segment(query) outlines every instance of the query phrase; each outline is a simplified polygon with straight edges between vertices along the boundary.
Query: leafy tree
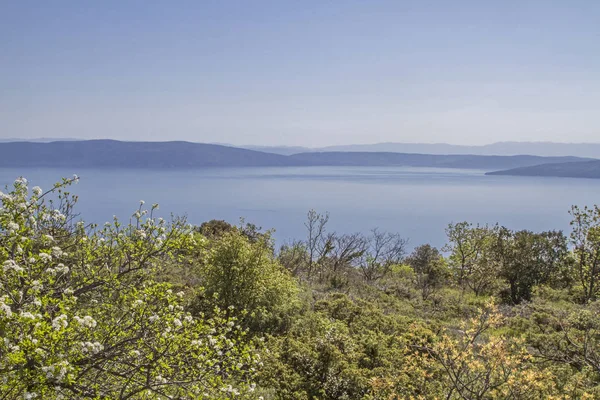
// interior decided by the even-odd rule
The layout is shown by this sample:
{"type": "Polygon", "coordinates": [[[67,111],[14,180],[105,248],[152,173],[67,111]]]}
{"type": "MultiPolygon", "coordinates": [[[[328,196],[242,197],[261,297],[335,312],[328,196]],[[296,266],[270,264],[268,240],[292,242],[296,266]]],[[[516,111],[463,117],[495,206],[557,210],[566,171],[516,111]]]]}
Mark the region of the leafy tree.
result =
{"type": "Polygon", "coordinates": [[[466,222],[451,224],[447,227],[446,232],[449,241],[444,250],[451,252],[449,259],[449,265],[459,286],[464,289],[468,287],[477,295],[488,293],[496,286],[498,269],[498,266],[491,254],[491,249],[494,239],[498,232],[498,227],[476,226],[466,222]]]}
{"type": "Polygon", "coordinates": [[[600,207],[596,205],[592,208],[585,207],[582,209],[576,206],[572,208],[571,213],[573,219],[571,223],[573,229],[570,237],[574,250],[576,275],[583,289],[583,301],[587,302],[595,300],[600,292],[600,207]]]}
{"type": "Polygon", "coordinates": [[[200,233],[204,236],[208,238],[217,238],[228,232],[231,232],[237,228],[224,220],[209,220],[211,221],[204,222],[198,227],[195,228],[196,231],[200,233]]]}
{"type": "Polygon", "coordinates": [[[557,274],[563,263],[567,253],[567,245],[566,238],[560,231],[553,231],[538,233],[527,231],[513,232],[505,228],[501,228],[498,233],[492,250],[493,255],[500,264],[499,275],[508,283],[508,291],[506,296],[512,303],[516,304],[524,300],[531,300],[533,286],[550,283],[557,274]]]}
{"type": "Polygon", "coordinates": [[[438,249],[427,244],[428,245],[422,245],[416,248],[407,259],[407,263],[415,270],[417,288],[421,291],[422,299],[425,300],[442,286],[445,282],[448,276],[448,271],[443,258],[438,249]]]}
{"type": "Polygon", "coordinates": [[[224,399],[234,392],[244,392],[256,360],[253,351],[240,340],[244,334],[234,321],[217,312],[212,319],[196,318],[184,311],[182,293],[175,293],[169,283],[157,283],[153,278],[165,259],[177,259],[193,242],[190,229],[181,219],[169,224],[152,216],[155,206],[149,211],[140,206],[128,226],[116,220],[99,229],[74,220],[72,211],[76,198],[64,190],[78,178],[66,179],[45,193],[38,187],[32,188],[30,196],[27,181],[19,177],[9,193],[1,194],[3,207],[0,212],[0,337],[0,393],[4,399],[60,398],[126,399],[135,398],[177,398],[207,396],[224,399]]]}
{"type": "Polygon", "coordinates": [[[254,333],[266,332],[282,328],[293,309],[298,305],[297,298],[299,290],[294,279],[286,269],[282,267],[273,254],[269,236],[264,236],[259,240],[253,242],[243,233],[236,230],[224,233],[220,238],[202,244],[199,257],[191,261],[201,263],[199,270],[201,286],[205,289],[196,300],[194,310],[209,313],[215,305],[236,317],[254,333]]]}

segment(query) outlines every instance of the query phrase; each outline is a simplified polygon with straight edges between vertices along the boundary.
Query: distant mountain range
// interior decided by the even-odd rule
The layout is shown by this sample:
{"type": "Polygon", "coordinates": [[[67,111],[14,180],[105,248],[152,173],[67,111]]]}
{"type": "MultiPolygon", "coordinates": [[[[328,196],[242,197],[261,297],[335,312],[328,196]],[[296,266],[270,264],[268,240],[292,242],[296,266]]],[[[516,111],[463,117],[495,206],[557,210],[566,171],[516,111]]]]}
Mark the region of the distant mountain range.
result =
{"type": "Polygon", "coordinates": [[[543,142],[499,142],[491,144],[479,146],[456,145],[442,143],[436,144],[414,143],[385,143],[332,146],[319,148],[272,146],[239,146],[248,149],[287,155],[305,152],[384,152],[430,154],[439,154],[448,155],[453,154],[462,155],[466,154],[477,155],[532,155],[552,157],[561,156],[572,156],[592,158],[600,158],[600,143],[565,143],[543,142]]]}
{"type": "Polygon", "coordinates": [[[474,169],[491,170],[524,167],[548,163],[574,162],[588,160],[583,158],[573,157],[545,157],[525,155],[515,156],[492,156],[470,155],[447,155],[377,152],[315,152],[295,154],[287,157],[308,165],[331,166],[399,166],[474,169]]]}
{"type": "MultiPolygon", "coordinates": [[[[600,159],[600,143],[568,143],[546,142],[500,142],[479,146],[457,145],[442,143],[408,143],[388,142],[386,143],[364,144],[354,144],[313,148],[300,146],[262,146],[250,145],[242,146],[223,143],[209,143],[229,147],[234,147],[263,152],[285,155],[312,152],[375,152],[450,155],[531,155],[549,157],[569,156],[600,159]]],[[[0,143],[5,142],[41,142],[46,143],[56,141],[84,141],[80,139],[68,138],[52,138],[42,137],[33,139],[22,139],[14,138],[0,139],[0,143]]]]}
{"type": "Polygon", "coordinates": [[[41,137],[39,138],[22,139],[16,138],[0,138],[0,143],[5,142],[40,142],[45,143],[57,141],[77,141],[80,139],[68,138],[49,138],[41,137]]]}
{"type": "Polygon", "coordinates": [[[47,143],[31,142],[22,142],[0,143],[0,167],[55,167],[90,168],[181,168],[226,167],[277,166],[304,165],[300,162],[281,155],[225,146],[184,142],[126,142],[110,140],[92,140],[90,141],[63,141],[47,143]]]}
{"type": "Polygon", "coordinates": [[[596,179],[600,179],[600,160],[593,160],[593,161],[557,163],[549,163],[525,167],[514,168],[500,171],[488,172],[487,175],[501,175],[524,176],[555,177],[589,178],[596,179]]]}
{"type": "Polygon", "coordinates": [[[536,166],[542,164],[574,163],[579,164],[591,159],[572,157],[545,157],[525,155],[517,156],[447,155],[395,153],[389,152],[314,152],[285,155],[264,152],[220,145],[183,142],[126,142],[110,140],[92,140],[90,141],[63,141],[47,143],[35,142],[22,142],[0,143],[0,167],[58,167],[81,168],[180,168],[286,166],[399,166],[477,169],[492,171],[536,166]]]}

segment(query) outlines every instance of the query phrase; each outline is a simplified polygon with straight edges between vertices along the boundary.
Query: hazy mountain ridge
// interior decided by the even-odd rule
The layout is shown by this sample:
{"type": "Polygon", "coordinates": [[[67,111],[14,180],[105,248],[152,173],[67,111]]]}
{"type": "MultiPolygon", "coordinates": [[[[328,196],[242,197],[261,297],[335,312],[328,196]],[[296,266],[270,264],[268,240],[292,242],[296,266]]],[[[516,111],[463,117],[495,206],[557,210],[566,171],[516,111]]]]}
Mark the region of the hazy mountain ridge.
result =
{"type": "Polygon", "coordinates": [[[593,179],[600,179],[600,160],[592,160],[592,161],[557,163],[550,163],[537,165],[526,167],[521,167],[505,170],[490,172],[486,173],[486,175],[500,175],[523,176],[554,177],[586,178],[593,179]]]}
{"type": "Polygon", "coordinates": [[[544,163],[581,162],[587,159],[572,157],[545,157],[525,155],[513,156],[453,155],[420,154],[406,153],[376,152],[313,152],[311,153],[303,153],[290,156],[292,158],[312,165],[335,166],[395,166],[418,167],[458,168],[471,169],[505,169],[537,165],[544,163]]]}
{"type": "Polygon", "coordinates": [[[544,142],[499,142],[486,145],[475,146],[440,143],[403,143],[385,142],[387,143],[363,144],[355,144],[323,147],[319,148],[276,146],[238,146],[245,148],[287,155],[302,152],[383,152],[429,154],[446,155],[461,155],[465,154],[476,155],[499,155],[503,156],[522,155],[531,155],[552,157],[565,156],[572,156],[590,158],[600,158],[600,143],[566,143],[544,142]]]}
{"type": "MultiPolygon", "coordinates": [[[[367,144],[356,144],[329,146],[322,147],[262,145],[236,145],[227,143],[213,142],[207,143],[189,142],[199,144],[212,144],[227,147],[232,147],[282,155],[292,155],[300,153],[317,152],[370,152],[403,153],[446,155],[497,155],[501,156],[528,155],[551,157],[569,156],[600,159],[600,143],[569,143],[547,142],[498,142],[485,145],[459,145],[443,143],[412,143],[390,142],[367,144]]],[[[54,138],[40,137],[42,138],[24,139],[10,138],[0,139],[0,143],[21,142],[35,142],[48,143],[58,141],[89,141],[75,138],[54,138]]],[[[143,141],[127,141],[131,142],[144,143],[143,141]]]]}
{"type": "Polygon", "coordinates": [[[213,167],[286,166],[298,165],[298,161],[280,155],[218,145],[183,142],[125,142],[110,140],[94,140],[90,141],[71,141],[46,143],[24,142],[0,143],[0,167],[90,167],[161,168],[190,168],[213,167]]]}
{"type": "Polygon", "coordinates": [[[0,167],[65,167],[88,168],[194,168],[217,167],[320,166],[396,166],[480,169],[490,171],[532,166],[541,164],[588,161],[589,159],[573,157],[505,156],[451,155],[362,152],[316,152],[295,154],[288,156],[220,145],[183,142],[125,142],[110,140],[93,140],[91,141],[71,141],[46,143],[24,142],[0,143],[0,167]]]}

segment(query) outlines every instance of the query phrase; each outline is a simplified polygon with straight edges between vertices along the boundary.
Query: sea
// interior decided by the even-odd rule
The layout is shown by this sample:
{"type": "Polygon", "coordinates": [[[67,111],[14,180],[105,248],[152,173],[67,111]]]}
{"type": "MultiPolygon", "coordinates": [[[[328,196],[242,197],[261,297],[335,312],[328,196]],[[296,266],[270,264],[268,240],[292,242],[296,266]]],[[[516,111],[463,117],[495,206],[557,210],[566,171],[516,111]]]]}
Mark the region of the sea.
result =
{"type": "Polygon", "coordinates": [[[185,216],[190,223],[198,224],[214,218],[238,224],[241,218],[266,230],[271,230],[278,245],[306,237],[305,220],[310,209],[329,216],[328,231],[341,233],[368,232],[373,229],[397,233],[408,239],[410,248],[425,243],[440,247],[446,242],[445,229],[450,223],[464,221],[482,224],[498,224],[514,229],[570,231],[570,209],[572,205],[589,206],[600,203],[600,180],[583,179],[500,176],[486,176],[485,171],[452,169],[391,167],[269,167],[265,168],[227,168],[176,170],[127,169],[0,168],[0,184],[11,186],[16,177],[23,176],[29,180],[31,187],[36,185],[46,189],[63,177],[80,176],[79,183],[69,189],[80,197],[76,210],[84,221],[100,223],[112,220],[114,215],[127,223],[143,199],[147,207],[158,202],[161,217],[185,216]]]}

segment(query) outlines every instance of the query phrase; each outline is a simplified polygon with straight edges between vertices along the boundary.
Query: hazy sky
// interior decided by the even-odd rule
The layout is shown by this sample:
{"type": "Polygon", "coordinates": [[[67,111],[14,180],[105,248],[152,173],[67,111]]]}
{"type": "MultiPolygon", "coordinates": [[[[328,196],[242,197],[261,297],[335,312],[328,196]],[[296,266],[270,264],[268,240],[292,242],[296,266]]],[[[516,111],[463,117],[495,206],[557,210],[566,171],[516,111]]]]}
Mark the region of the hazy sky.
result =
{"type": "Polygon", "coordinates": [[[320,145],[393,141],[481,144],[505,140],[581,142],[600,142],[600,0],[539,0],[339,1],[225,1],[130,1],[26,1],[0,0],[0,137],[30,137],[115,138],[125,140],[182,140],[241,144],[320,145]]]}

